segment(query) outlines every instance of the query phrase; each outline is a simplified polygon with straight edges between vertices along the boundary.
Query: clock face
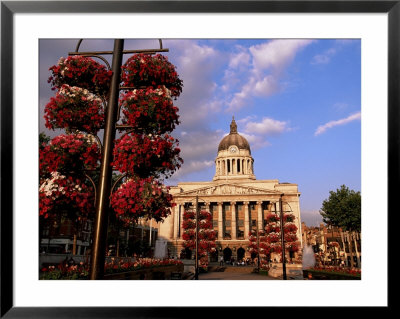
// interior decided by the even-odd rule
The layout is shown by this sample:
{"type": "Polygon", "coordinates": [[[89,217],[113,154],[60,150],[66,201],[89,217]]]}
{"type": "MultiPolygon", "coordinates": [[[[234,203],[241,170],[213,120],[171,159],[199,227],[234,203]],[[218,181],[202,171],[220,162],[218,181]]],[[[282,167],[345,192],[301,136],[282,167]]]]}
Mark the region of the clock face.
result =
{"type": "Polygon", "coordinates": [[[229,153],[236,153],[237,151],[238,150],[234,147],[230,147],[229,151],[231,152],[229,153]]]}

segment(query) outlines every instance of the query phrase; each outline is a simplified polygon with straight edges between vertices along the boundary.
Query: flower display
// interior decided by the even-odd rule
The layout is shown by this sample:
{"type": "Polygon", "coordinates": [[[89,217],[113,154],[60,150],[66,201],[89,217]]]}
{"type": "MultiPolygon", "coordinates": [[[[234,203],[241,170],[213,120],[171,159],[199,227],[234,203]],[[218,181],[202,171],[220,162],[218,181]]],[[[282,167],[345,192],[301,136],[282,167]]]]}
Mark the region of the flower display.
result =
{"type": "Polygon", "coordinates": [[[249,236],[248,251],[249,249],[250,254],[257,254],[260,259],[260,266],[263,270],[268,268],[262,266],[263,264],[267,264],[269,260],[271,251],[271,247],[268,242],[268,238],[266,233],[262,230],[261,230],[259,231],[258,232],[258,243],[257,240],[257,235],[256,231],[250,231],[249,236]]]}
{"type": "Polygon", "coordinates": [[[47,81],[51,84],[53,90],[62,88],[60,87],[65,84],[82,88],[90,91],[101,96],[107,96],[109,89],[112,75],[112,71],[107,70],[105,66],[97,62],[93,59],[89,57],[79,56],[71,56],[67,58],[61,57],[56,65],[49,68],[52,74],[47,81]]]}
{"type": "Polygon", "coordinates": [[[317,266],[310,268],[309,269],[309,270],[323,272],[327,272],[339,274],[344,274],[353,276],[357,277],[361,277],[361,269],[355,268],[343,268],[335,266],[323,265],[325,266],[317,266]]]}
{"type": "Polygon", "coordinates": [[[122,173],[128,173],[143,178],[150,176],[158,176],[163,175],[167,177],[171,176],[175,170],[179,168],[183,162],[182,158],[179,155],[181,150],[177,147],[178,141],[166,134],[162,136],[142,135],[132,133],[126,135],[115,141],[115,145],[113,153],[114,157],[113,166],[122,173]]]}
{"type": "Polygon", "coordinates": [[[159,86],[158,88],[154,89],[150,87],[146,89],[136,89],[125,94],[120,98],[120,103],[124,116],[123,123],[133,127],[136,133],[155,134],[163,134],[167,132],[171,132],[179,123],[178,108],[174,106],[168,89],[163,86],[159,86]]]}
{"type": "Polygon", "coordinates": [[[169,62],[168,58],[160,54],[151,55],[149,54],[137,54],[130,57],[122,67],[121,76],[122,85],[128,87],[134,87],[149,86],[156,87],[160,85],[163,85],[170,90],[171,97],[178,97],[182,91],[183,82],[179,78],[174,65],[169,62]]]}
{"type": "MultiPolygon", "coordinates": [[[[266,217],[267,222],[265,228],[265,236],[263,231],[260,231],[259,236],[259,243],[260,253],[264,259],[269,260],[270,254],[274,253],[278,254],[282,253],[281,237],[280,220],[280,215],[273,213],[269,213],[266,217]]],[[[297,226],[293,222],[295,218],[293,214],[284,214],[283,219],[284,223],[283,226],[285,245],[285,250],[289,252],[297,252],[299,249],[299,245],[297,241],[297,226]]],[[[250,237],[249,235],[249,250],[253,253],[257,253],[256,236],[252,232],[250,237]]]]}
{"type": "MultiPolygon", "coordinates": [[[[175,265],[184,265],[181,261],[173,259],[164,259],[142,258],[135,260],[127,259],[114,259],[105,262],[104,270],[106,274],[110,274],[152,268],[175,265]]],[[[41,268],[40,273],[40,280],[57,280],[61,279],[68,280],[85,280],[89,278],[89,264],[82,262],[75,264],[61,263],[57,265],[51,265],[41,268]]]]}
{"type": "Polygon", "coordinates": [[[70,215],[72,214],[76,216],[85,215],[89,214],[94,209],[94,194],[93,189],[84,184],[83,181],[76,177],[60,175],[58,172],[51,172],[51,178],[46,179],[39,189],[39,215],[47,218],[61,212],[66,212],[70,215]]]}
{"type": "MultiPolygon", "coordinates": [[[[203,210],[198,213],[198,223],[199,227],[198,238],[198,250],[200,265],[202,268],[206,269],[208,264],[208,253],[216,250],[215,239],[216,241],[216,233],[213,229],[212,220],[212,216],[210,212],[203,210]]],[[[182,235],[183,241],[184,239],[183,247],[194,250],[196,246],[196,231],[195,233],[196,225],[196,213],[193,211],[185,211],[183,215],[183,219],[182,228],[184,229],[184,233],[182,235]]]]}
{"type": "Polygon", "coordinates": [[[85,169],[93,169],[97,166],[100,159],[100,149],[98,145],[90,136],[83,134],[70,134],[66,135],[62,134],[54,138],[45,146],[39,150],[39,167],[41,174],[44,174],[57,171],[64,173],[69,173],[81,171],[85,169]]]}
{"type": "Polygon", "coordinates": [[[161,183],[151,178],[142,179],[132,178],[124,183],[111,195],[110,204],[118,217],[122,220],[128,223],[132,221],[136,221],[141,217],[153,218],[158,222],[162,220],[170,214],[170,209],[175,205],[172,201],[172,195],[168,193],[168,189],[163,187],[161,183]]]}
{"type": "Polygon", "coordinates": [[[51,97],[50,102],[45,106],[44,115],[46,128],[54,130],[55,128],[84,131],[89,133],[96,134],[104,125],[104,112],[103,101],[98,97],[87,90],[79,87],[63,84],[55,97],[51,97]]]}

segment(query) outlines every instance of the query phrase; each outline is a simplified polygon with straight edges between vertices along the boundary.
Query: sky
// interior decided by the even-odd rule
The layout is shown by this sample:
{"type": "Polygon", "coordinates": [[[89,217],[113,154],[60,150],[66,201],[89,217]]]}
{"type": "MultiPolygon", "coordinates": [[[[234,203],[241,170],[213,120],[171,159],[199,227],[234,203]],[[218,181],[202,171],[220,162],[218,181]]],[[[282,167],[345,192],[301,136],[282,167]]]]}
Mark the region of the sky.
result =
{"type": "MultiPolygon", "coordinates": [[[[169,186],[185,181],[211,181],[215,173],[215,161],[219,142],[229,131],[229,125],[234,115],[240,134],[248,140],[254,160],[254,170],[257,180],[276,179],[283,182],[299,184],[301,219],[309,226],[318,225],[322,220],[319,212],[323,201],[329,197],[329,191],[334,191],[344,184],[355,191],[361,191],[361,41],[352,39],[165,39],[162,46],[170,50],[164,54],[175,67],[183,83],[183,92],[174,104],[179,107],[180,125],[171,133],[179,142],[184,163],[181,169],[165,182],[169,186]]],[[[42,39],[39,43],[39,105],[39,130],[53,137],[62,131],[49,131],[44,127],[43,109],[55,92],[50,90],[47,80],[50,75],[48,68],[56,63],[60,57],[67,57],[68,53],[75,50],[77,40],[53,39],[42,39]]],[[[82,41],[80,51],[113,50],[113,40],[91,40],[82,41]]],[[[124,50],[159,48],[159,41],[154,39],[142,40],[125,40],[124,50]]]]}

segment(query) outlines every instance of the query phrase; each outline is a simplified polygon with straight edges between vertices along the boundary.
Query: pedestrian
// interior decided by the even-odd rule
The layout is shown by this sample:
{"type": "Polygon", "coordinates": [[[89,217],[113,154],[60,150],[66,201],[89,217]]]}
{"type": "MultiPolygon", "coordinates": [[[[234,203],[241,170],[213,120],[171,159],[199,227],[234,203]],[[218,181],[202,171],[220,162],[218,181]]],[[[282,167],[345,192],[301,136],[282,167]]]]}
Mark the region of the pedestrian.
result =
{"type": "Polygon", "coordinates": [[[223,256],[220,256],[220,266],[223,266],[224,262],[223,256]]]}

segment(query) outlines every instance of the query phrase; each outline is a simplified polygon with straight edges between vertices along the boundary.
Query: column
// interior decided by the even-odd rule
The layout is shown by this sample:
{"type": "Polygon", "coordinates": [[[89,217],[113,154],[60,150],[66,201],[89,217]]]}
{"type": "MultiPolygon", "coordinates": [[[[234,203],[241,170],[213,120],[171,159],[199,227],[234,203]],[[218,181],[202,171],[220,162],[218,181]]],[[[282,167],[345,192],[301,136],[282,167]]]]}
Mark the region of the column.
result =
{"type": "Polygon", "coordinates": [[[217,205],[218,203],[218,240],[223,240],[223,217],[222,206],[222,202],[218,202],[217,205]]]}
{"type": "Polygon", "coordinates": [[[264,230],[263,224],[263,220],[262,205],[262,201],[257,201],[258,216],[257,219],[258,221],[257,226],[257,231],[264,230]]]}
{"type": "Polygon", "coordinates": [[[249,214],[249,202],[243,202],[244,206],[244,230],[245,234],[244,238],[247,240],[249,236],[250,229],[249,214]]]}
{"type": "Polygon", "coordinates": [[[231,226],[232,234],[231,238],[232,240],[236,240],[237,238],[237,231],[236,214],[236,202],[232,202],[230,203],[231,205],[231,226]]]}
{"type": "Polygon", "coordinates": [[[175,241],[178,237],[179,225],[179,218],[180,204],[177,204],[174,209],[174,218],[173,235],[173,239],[175,239],[175,241]]]}
{"type": "Polygon", "coordinates": [[[180,211],[179,213],[178,211],[178,216],[180,217],[178,222],[179,226],[179,238],[182,239],[183,229],[182,225],[183,223],[183,215],[185,210],[185,206],[186,206],[184,202],[181,206],[180,211]]]}

